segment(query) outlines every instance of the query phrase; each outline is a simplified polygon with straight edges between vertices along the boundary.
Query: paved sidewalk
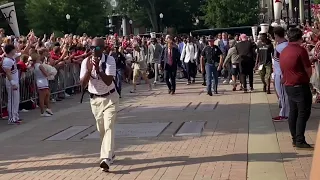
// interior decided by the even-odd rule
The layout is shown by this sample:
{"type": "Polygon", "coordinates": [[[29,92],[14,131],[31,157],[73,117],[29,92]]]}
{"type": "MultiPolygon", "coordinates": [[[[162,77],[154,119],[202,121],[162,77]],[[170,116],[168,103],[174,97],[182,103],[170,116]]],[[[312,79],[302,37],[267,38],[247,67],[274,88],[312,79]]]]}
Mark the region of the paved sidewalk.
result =
{"type": "MultiPolygon", "coordinates": [[[[244,94],[240,92],[232,92],[230,85],[221,85],[219,89],[221,94],[210,97],[203,92],[204,87],[199,84],[193,84],[188,86],[181,82],[177,88],[177,92],[175,96],[168,95],[164,85],[159,85],[151,92],[145,91],[146,85],[138,85],[139,93],[135,94],[128,93],[129,89],[124,90],[118,120],[119,135],[116,139],[116,162],[111,168],[111,173],[102,173],[98,167],[100,140],[88,138],[95,130],[95,124],[87,99],[84,104],[79,104],[77,96],[59,103],[55,104],[55,116],[47,119],[39,118],[38,111],[33,111],[25,115],[27,123],[17,126],[8,128],[4,123],[0,125],[0,144],[0,180],[12,180],[53,180],[66,179],[84,180],[88,179],[137,180],[265,180],[308,180],[313,151],[297,151],[291,145],[290,133],[286,122],[273,123],[271,117],[278,113],[276,98],[274,94],[268,95],[260,91],[262,85],[256,84],[257,90],[251,94],[244,94]],[[183,123],[187,124],[190,122],[205,123],[201,136],[173,136],[183,127],[183,123]],[[70,127],[84,127],[83,131],[65,140],[50,141],[46,138],[54,138],[56,134],[70,127]],[[145,126],[141,123],[158,123],[157,125],[145,126]],[[160,128],[161,123],[170,123],[164,128],[160,128]],[[139,134],[141,138],[131,137],[135,133],[139,134]],[[156,134],[161,133],[156,137],[142,137],[156,134]],[[131,129],[125,129],[125,124],[130,124],[131,129]]],[[[308,123],[307,140],[311,144],[315,142],[320,113],[314,110],[311,118],[308,123]]]]}

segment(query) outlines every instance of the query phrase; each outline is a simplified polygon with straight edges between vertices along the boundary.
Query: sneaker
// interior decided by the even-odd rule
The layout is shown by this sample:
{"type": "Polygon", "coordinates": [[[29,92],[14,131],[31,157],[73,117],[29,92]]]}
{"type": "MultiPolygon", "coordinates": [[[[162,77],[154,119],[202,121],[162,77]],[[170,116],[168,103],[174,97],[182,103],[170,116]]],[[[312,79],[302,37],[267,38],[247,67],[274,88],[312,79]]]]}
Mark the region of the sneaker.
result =
{"type": "Polygon", "coordinates": [[[229,81],[225,80],[224,79],[223,84],[227,84],[228,82],[229,81]]]}
{"type": "Polygon", "coordinates": [[[52,115],[46,112],[45,111],[42,115],[41,113],[41,117],[51,117],[52,115]]]}
{"type": "Polygon", "coordinates": [[[303,143],[296,143],[296,148],[299,149],[303,149],[312,150],[315,148],[313,147],[307,143],[305,142],[303,143]]]}
{"type": "Polygon", "coordinates": [[[23,109],[19,111],[23,113],[29,112],[29,110],[23,109]]]}
{"type": "Polygon", "coordinates": [[[229,84],[232,84],[233,82],[233,80],[231,80],[230,79],[229,84]]]}
{"type": "Polygon", "coordinates": [[[64,93],[65,95],[65,97],[70,97],[70,95],[66,93],[64,93]]]}
{"type": "Polygon", "coordinates": [[[190,81],[189,83],[188,81],[186,85],[190,85],[190,81]]]}
{"type": "Polygon", "coordinates": [[[51,115],[53,115],[53,113],[51,109],[46,109],[46,112],[51,115]]]}
{"type": "Polygon", "coordinates": [[[55,99],[51,99],[52,104],[53,103],[57,101],[55,99]]]}
{"type": "Polygon", "coordinates": [[[280,122],[287,121],[288,117],[278,116],[273,118],[272,118],[274,122],[280,122]]]}
{"type": "Polygon", "coordinates": [[[136,90],[131,90],[130,93],[136,93],[136,90]]]}
{"type": "Polygon", "coordinates": [[[13,121],[15,122],[8,122],[8,125],[20,125],[21,123],[17,121],[13,121]]]}
{"type": "Polygon", "coordinates": [[[206,83],[204,82],[203,81],[202,86],[206,86],[206,83]]]}
{"type": "Polygon", "coordinates": [[[232,91],[236,91],[236,87],[233,87],[232,91]]]}
{"type": "Polygon", "coordinates": [[[212,92],[207,92],[207,95],[212,96],[213,96],[212,92]]]}
{"type": "Polygon", "coordinates": [[[103,159],[100,163],[100,167],[102,171],[107,172],[109,172],[109,169],[111,164],[111,160],[109,159],[103,159]]]}
{"type": "Polygon", "coordinates": [[[116,158],[115,154],[113,154],[112,159],[110,161],[111,164],[113,164],[115,160],[115,156],[116,158]]]}

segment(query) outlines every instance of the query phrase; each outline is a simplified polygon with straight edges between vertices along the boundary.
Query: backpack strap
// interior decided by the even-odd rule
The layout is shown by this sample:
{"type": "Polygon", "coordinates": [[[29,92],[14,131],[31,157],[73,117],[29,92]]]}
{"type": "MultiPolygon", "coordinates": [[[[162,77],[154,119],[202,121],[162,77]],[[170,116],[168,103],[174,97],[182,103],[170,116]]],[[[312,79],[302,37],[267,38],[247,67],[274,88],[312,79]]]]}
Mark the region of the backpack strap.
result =
{"type": "MultiPolygon", "coordinates": [[[[105,72],[107,65],[107,60],[109,55],[105,54],[104,53],[105,57],[105,61],[102,63],[101,67],[102,65],[102,71],[105,72]]],[[[113,82],[116,88],[117,93],[120,95],[119,90],[117,86],[117,84],[115,80],[115,76],[113,79],[113,82]]]]}

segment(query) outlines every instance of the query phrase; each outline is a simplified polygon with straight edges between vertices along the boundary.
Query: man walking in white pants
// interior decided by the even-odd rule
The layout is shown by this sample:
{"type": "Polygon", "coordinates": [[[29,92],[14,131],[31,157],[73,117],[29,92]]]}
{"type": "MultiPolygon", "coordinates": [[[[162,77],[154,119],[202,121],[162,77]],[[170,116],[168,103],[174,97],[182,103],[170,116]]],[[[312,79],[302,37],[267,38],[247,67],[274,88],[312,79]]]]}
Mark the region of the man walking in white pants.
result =
{"type": "Polygon", "coordinates": [[[16,50],[14,45],[9,44],[4,47],[5,55],[5,57],[2,63],[2,67],[5,72],[6,76],[6,88],[8,96],[8,102],[7,106],[8,114],[8,124],[11,125],[18,125],[22,122],[21,121],[19,117],[19,106],[20,100],[19,81],[19,77],[16,60],[15,59],[16,54],[16,50]]]}
{"type": "Polygon", "coordinates": [[[90,101],[92,112],[96,120],[97,130],[99,131],[102,142],[101,146],[100,159],[101,159],[100,166],[102,170],[108,172],[111,164],[114,158],[114,147],[115,149],[114,140],[115,131],[114,128],[114,124],[116,119],[117,111],[119,104],[119,96],[117,93],[113,78],[116,76],[116,63],[114,57],[103,54],[104,46],[104,40],[100,38],[95,38],[93,41],[92,46],[90,47],[93,52],[93,56],[88,57],[82,62],[80,75],[81,85],[84,87],[88,86],[88,90],[90,94],[90,101]]]}
{"type": "Polygon", "coordinates": [[[275,40],[277,44],[275,48],[274,56],[273,60],[274,78],[275,88],[279,98],[281,105],[281,109],[279,115],[279,116],[273,118],[273,121],[285,121],[288,119],[289,115],[289,102],[287,94],[284,88],[284,86],[282,80],[282,72],[280,68],[279,58],[282,51],[288,44],[287,40],[284,38],[285,34],[285,30],[281,27],[275,27],[273,31],[274,31],[275,40]]]}

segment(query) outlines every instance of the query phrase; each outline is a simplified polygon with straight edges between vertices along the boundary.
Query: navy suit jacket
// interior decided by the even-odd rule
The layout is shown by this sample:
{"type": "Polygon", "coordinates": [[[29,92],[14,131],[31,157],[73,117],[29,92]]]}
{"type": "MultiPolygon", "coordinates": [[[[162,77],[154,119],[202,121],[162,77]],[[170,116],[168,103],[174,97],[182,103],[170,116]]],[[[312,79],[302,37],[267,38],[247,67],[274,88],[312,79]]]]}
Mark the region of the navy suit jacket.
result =
{"type": "MultiPolygon", "coordinates": [[[[180,60],[180,53],[178,49],[179,48],[173,47],[172,50],[172,60],[173,62],[172,67],[175,71],[177,68],[177,66],[181,67],[182,65],[182,64],[180,60]]],[[[168,55],[168,47],[164,47],[161,54],[161,67],[165,70],[167,70],[167,66],[169,66],[168,64],[169,60],[168,55]]]]}

